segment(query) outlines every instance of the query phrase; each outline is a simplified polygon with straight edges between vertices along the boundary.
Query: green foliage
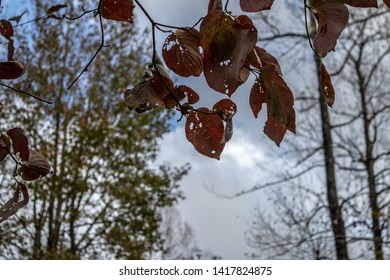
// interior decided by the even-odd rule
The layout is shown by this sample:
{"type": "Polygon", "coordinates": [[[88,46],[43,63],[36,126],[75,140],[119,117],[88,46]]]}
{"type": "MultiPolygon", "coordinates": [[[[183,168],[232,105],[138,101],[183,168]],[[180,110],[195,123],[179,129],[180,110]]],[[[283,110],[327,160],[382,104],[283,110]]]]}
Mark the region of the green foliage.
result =
{"type": "MultiPolygon", "coordinates": [[[[31,38],[28,25],[18,36],[18,58],[28,62],[26,80],[20,80],[18,87],[23,88],[27,81],[31,81],[31,88],[43,98],[56,99],[53,106],[44,106],[31,99],[11,96],[5,101],[16,105],[5,107],[1,114],[1,127],[7,126],[11,118],[13,123],[22,126],[29,136],[29,145],[47,155],[53,170],[53,175],[29,185],[31,203],[21,215],[3,223],[1,228],[0,255],[5,258],[50,259],[96,258],[135,259],[147,258],[153,253],[162,249],[163,239],[159,232],[162,209],[174,205],[182,196],[177,184],[189,167],[172,168],[167,165],[157,165],[155,161],[158,151],[158,141],[168,130],[169,114],[157,111],[141,115],[133,113],[128,114],[127,107],[118,91],[130,85],[142,75],[145,56],[142,48],[148,43],[130,26],[109,21],[105,27],[107,31],[106,39],[110,47],[104,48],[83,78],[69,93],[64,89],[83,63],[89,60],[91,49],[96,48],[96,34],[99,30],[99,26],[87,20],[70,22],[65,28],[54,20],[35,22],[35,31],[31,38]]],[[[37,15],[48,9],[44,1],[35,1],[37,15]]],[[[7,193],[10,189],[2,188],[1,193],[7,193]]]]}

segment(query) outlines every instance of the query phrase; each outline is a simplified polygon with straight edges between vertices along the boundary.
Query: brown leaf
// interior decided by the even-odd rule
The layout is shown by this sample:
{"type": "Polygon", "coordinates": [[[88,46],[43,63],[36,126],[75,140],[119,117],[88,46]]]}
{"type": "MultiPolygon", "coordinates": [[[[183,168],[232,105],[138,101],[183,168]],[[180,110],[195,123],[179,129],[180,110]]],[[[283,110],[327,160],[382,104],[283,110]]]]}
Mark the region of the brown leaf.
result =
{"type": "Polygon", "coordinates": [[[269,65],[262,68],[262,76],[257,80],[252,88],[250,96],[250,106],[256,118],[262,107],[263,102],[267,104],[267,121],[264,130],[265,134],[279,146],[287,130],[295,133],[295,111],[293,107],[294,103],[293,94],[283,79],[278,73],[274,65],[269,65]]]}
{"type": "Polygon", "coordinates": [[[24,131],[20,128],[16,127],[11,129],[6,132],[7,134],[10,138],[12,142],[12,144],[13,150],[16,156],[19,156],[22,161],[27,161],[29,158],[30,153],[28,144],[28,140],[24,133],[24,131]]]}
{"type": "Polygon", "coordinates": [[[250,97],[249,101],[251,109],[255,117],[256,118],[257,118],[259,113],[261,110],[264,103],[266,104],[268,100],[267,93],[266,95],[264,87],[260,81],[256,81],[252,88],[250,93],[250,97]]]}
{"type": "Polygon", "coordinates": [[[200,51],[200,40],[199,33],[196,29],[192,28],[188,28],[188,30],[178,30],[167,38],[163,46],[162,54],[167,67],[173,71],[177,74],[183,77],[195,76],[199,76],[203,70],[203,55],[200,51]]]}
{"type": "Polygon", "coordinates": [[[390,0],[383,0],[384,4],[389,8],[390,8],[390,0]]]}
{"type": "Polygon", "coordinates": [[[212,112],[213,111],[215,112],[225,121],[232,119],[234,115],[235,115],[237,111],[237,107],[235,103],[230,99],[223,99],[219,101],[213,106],[212,112]]]}
{"type": "Polygon", "coordinates": [[[276,145],[279,146],[283,139],[287,130],[284,126],[280,124],[276,118],[269,112],[267,112],[267,120],[264,127],[264,133],[272,140],[273,140],[276,145]]]}
{"type": "Polygon", "coordinates": [[[107,19],[126,22],[133,23],[133,13],[134,5],[133,0],[102,0],[100,4],[100,8],[99,11],[102,17],[107,19]]]}
{"type": "MultiPolygon", "coordinates": [[[[164,107],[165,105],[164,100],[170,93],[156,71],[152,71],[153,76],[146,72],[141,82],[132,89],[126,91],[124,97],[127,104],[130,110],[134,109],[138,113],[142,113],[149,110],[159,107],[164,107]]],[[[165,82],[172,91],[173,88],[173,82],[164,77],[165,82]]]]}
{"type": "Polygon", "coordinates": [[[224,99],[219,101],[213,106],[213,112],[216,112],[221,118],[225,123],[224,133],[221,142],[222,144],[226,143],[232,138],[233,132],[233,117],[236,113],[237,111],[237,107],[235,103],[232,100],[228,99],[224,99]]]}
{"type": "Polygon", "coordinates": [[[48,161],[43,155],[36,151],[32,150],[31,149],[30,154],[28,161],[23,162],[24,166],[23,166],[18,169],[18,173],[24,180],[28,181],[32,181],[45,176],[50,172],[51,168],[51,167],[48,161]]]}
{"type": "Polygon", "coordinates": [[[264,49],[257,46],[255,48],[250,54],[247,59],[247,63],[252,66],[260,70],[262,68],[268,65],[273,65],[280,76],[282,73],[281,68],[276,58],[270,54],[264,49]]]}
{"type": "Polygon", "coordinates": [[[25,185],[21,183],[18,183],[17,188],[13,196],[10,200],[6,202],[6,204],[1,207],[0,208],[0,223],[4,222],[6,220],[13,215],[17,213],[17,211],[28,204],[29,200],[28,190],[27,189],[25,185]],[[21,201],[21,197],[22,195],[23,199],[21,201]]]}
{"type": "Polygon", "coordinates": [[[218,10],[222,10],[222,0],[211,0],[209,1],[208,10],[208,14],[213,11],[218,10]]]}
{"type": "Polygon", "coordinates": [[[349,12],[347,8],[344,4],[338,3],[329,3],[314,9],[315,13],[318,23],[318,29],[316,35],[314,39],[314,48],[318,55],[322,57],[326,56],[328,52],[333,51],[336,45],[338,39],[341,33],[347,25],[349,16],[349,12]]]}
{"type": "Polygon", "coordinates": [[[67,5],[61,4],[57,5],[55,5],[49,8],[46,13],[48,14],[48,15],[56,12],[59,11],[59,10],[67,7],[67,5]]]}
{"type": "Polygon", "coordinates": [[[4,36],[5,38],[9,40],[14,34],[13,28],[11,22],[7,20],[0,20],[0,34],[4,36]]]}
{"type": "Polygon", "coordinates": [[[230,95],[236,91],[237,87],[246,81],[249,75],[249,71],[245,66],[245,62],[247,57],[254,48],[257,40],[257,31],[252,22],[247,16],[240,16],[234,19],[220,10],[216,10],[207,15],[202,22],[200,29],[201,45],[204,51],[204,74],[208,85],[216,91],[230,95]]]}
{"type": "Polygon", "coordinates": [[[274,1],[275,0],[240,0],[240,6],[243,11],[248,12],[259,12],[265,10],[269,10],[271,7],[274,1]]]}
{"type": "Polygon", "coordinates": [[[220,159],[220,155],[222,152],[225,144],[223,142],[224,128],[222,120],[219,116],[215,114],[211,114],[211,111],[206,108],[200,108],[197,113],[193,111],[188,114],[185,129],[187,140],[192,143],[196,150],[200,153],[211,158],[220,159]]]}
{"type": "Polygon", "coordinates": [[[193,89],[189,87],[184,85],[180,85],[180,86],[173,88],[172,92],[174,95],[173,97],[172,94],[167,95],[164,99],[165,107],[169,109],[178,104],[176,103],[182,101],[182,100],[187,97],[187,104],[194,104],[199,101],[199,96],[193,89]]]}
{"type": "Polygon", "coordinates": [[[25,72],[25,67],[20,62],[16,61],[11,61],[9,62],[0,62],[0,79],[16,79],[23,75],[25,72]]]}
{"type": "Polygon", "coordinates": [[[332,107],[335,101],[335,93],[334,88],[331,81],[331,78],[326,69],[324,65],[324,64],[321,63],[320,70],[320,85],[323,96],[325,100],[329,107],[332,107]]]}

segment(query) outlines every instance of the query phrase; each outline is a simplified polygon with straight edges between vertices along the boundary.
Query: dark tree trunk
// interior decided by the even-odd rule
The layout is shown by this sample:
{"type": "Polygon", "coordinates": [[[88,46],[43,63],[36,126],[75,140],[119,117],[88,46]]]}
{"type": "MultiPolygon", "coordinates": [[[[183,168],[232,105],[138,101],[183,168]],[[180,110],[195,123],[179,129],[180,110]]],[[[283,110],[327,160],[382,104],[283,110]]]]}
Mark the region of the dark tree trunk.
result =
{"type": "MultiPolygon", "coordinates": [[[[328,106],[321,92],[320,85],[319,87],[319,101],[321,114],[321,118],[323,141],[324,157],[326,176],[326,185],[328,204],[332,228],[334,236],[337,259],[349,259],[348,254],[347,245],[344,222],[338,196],[335,172],[335,164],[333,148],[332,144],[331,127],[329,119],[328,106]]],[[[319,73],[320,65],[319,57],[315,56],[317,72],[319,73]]]]}

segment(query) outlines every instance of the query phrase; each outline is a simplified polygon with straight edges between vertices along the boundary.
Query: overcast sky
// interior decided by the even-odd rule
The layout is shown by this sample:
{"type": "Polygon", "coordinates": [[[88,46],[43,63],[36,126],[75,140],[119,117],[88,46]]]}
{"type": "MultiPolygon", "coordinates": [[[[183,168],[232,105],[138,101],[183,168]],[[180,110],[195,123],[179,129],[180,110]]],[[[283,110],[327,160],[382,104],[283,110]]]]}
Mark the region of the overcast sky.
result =
{"type": "MultiPolygon", "coordinates": [[[[261,118],[255,120],[248,103],[250,89],[253,84],[250,80],[233,94],[232,99],[238,106],[238,112],[234,119],[234,134],[232,140],[226,145],[220,161],[208,158],[197,153],[191,144],[186,140],[183,121],[175,126],[172,132],[166,135],[161,143],[161,152],[160,161],[165,161],[175,166],[190,162],[192,168],[188,176],[183,179],[181,185],[187,199],[179,207],[183,218],[194,228],[199,246],[203,249],[227,259],[240,259],[245,258],[245,253],[250,253],[251,249],[245,244],[244,233],[248,228],[247,224],[250,220],[252,209],[259,203],[265,206],[266,196],[264,192],[253,193],[240,198],[228,199],[220,197],[209,191],[210,188],[227,195],[249,188],[257,183],[262,182],[267,173],[263,172],[261,164],[265,164],[275,159],[265,158],[265,150],[276,149],[276,145],[263,134],[264,118],[264,111],[261,118]]],[[[207,12],[208,0],[167,0],[163,1],[143,0],[143,4],[153,18],[160,23],[178,26],[191,26],[201,17],[207,12]]],[[[207,87],[203,77],[180,80],[194,88],[201,96],[200,105],[210,107],[218,100],[227,97],[207,87]]],[[[230,1],[229,9],[235,14],[240,14],[238,0],[230,1]]],[[[136,16],[144,26],[149,22],[140,14],[140,10],[136,9],[136,16]]],[[[160,34],[158,44],[160,50],[166,34],[160,34]]],[[[288,132],[287,137],[292,137],[288,132]]]]}
{"type": "MultiPolygon", "coordinates": [[[[250,89],[253,84],[253,77],[233,94],[232,99],[238,106],[238,111],[234,119],[234,134],[232,140],[226,145],[220,161],[208,158],[196,152],[191,143],[186,140],[183,121],[174,125],[171,132],[165,136],[161,142],[159,162],[168,162],[173,166],[180,166],[186,163],[190,163],[192,168],[189,174],[181,181],[181,187],[185,194],[186,198],[179,206],[182,218],[188,222],[195,231],[199,247],[225,259],[245,259],[245,253],[250,253],[252,249],[245,244],[244,234],[250,221],[252,209],[258,204],[266,206],[266,193],[262,191],[254,193],[235,199],[227,199],[217,195],[210,190],[226,195],[231,195],[253,186],[257,183],[263,183],[267,180],[272,180],[264,169],[270,168],[270,164],[278,160],[265,154],[270,150],[277,150],[276,145],[263,134],[263,129],[265,118],[265,111],[261,112],[259,119],[254,119],[248,103],[250,89]]],[[[169,25],[182,26],[191,26],[206,14],[209,0],[166,0],[162,1],[150,0],[142,0],[141,2],[155,21],[169,25]]],[[[179,79],[179,83],[186,84],[190,86],[198,92],[201,99],[198,106],[211,107],[217,101],[227,97],[214,91],[207,86],[203,77],[195,78],[179,79]]],[[[135,15],[137,22],[144,26],[149,26],[148,21],[139,8],[135,8],[135,15]]],[[[241,14],[237,0],[230,0],[229,9],[236,15],[241,14]]],[[[158,33],[158,48],[160,51],[166,34],[158,33]]],[[[297,77],[290,76],[285,78],[296,81],[297,77]]],[[[277,6],[279,1],[274,4],[274,10],[280,11],[277,6]]],[[[3,5],[8,5],[7,10],[12,9],[8,1],[3,5]]],[[[293,137],[291,133],[287,133],[286,138],[293,137]]]]}

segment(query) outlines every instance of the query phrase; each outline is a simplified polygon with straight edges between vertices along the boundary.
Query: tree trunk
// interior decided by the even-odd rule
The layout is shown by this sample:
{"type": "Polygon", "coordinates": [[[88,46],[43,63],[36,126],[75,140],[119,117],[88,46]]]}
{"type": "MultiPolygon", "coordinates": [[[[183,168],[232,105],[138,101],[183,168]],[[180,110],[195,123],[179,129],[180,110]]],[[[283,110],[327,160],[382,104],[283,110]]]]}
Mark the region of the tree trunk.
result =
{"type": "Polygon", "coordinates": [[[380,220],[381,212],[378,204],[377,189],[375,177],[375,173],[374,166],[375,161],[373,157],[373,152],[374,144],[376,140],[370,138],[370,119],[368,115],[368,111],[366,99],[366,87],[363,76],[361,72],[359,67],[361,63],[356,63],[356,68],[358,76],[359,82],[359,90],[361,101],[362,118],[364,130],[365,154],[364,164],[366,169],[367,175],[367,181],[369,192],[369,198],[371,209],[372,226],[371,230],[373,235],[373,240],[375,251],[374,250],[375,259],[380,260],[384,259],[382,246],[383,246],[382,230],[380,224],[380,220]]]}
{"type": "MultiPolygon", "coordinates": [[[[324,157],[326,176],[326,185],[328,204],[332,228],[334,236],[337,259],[349,259],[348,254],[345,230],[344,222],[341,209],[339,202],[335,174],[335,163],[332,143],[331,128],[327,104],[322,94],[319,81],[318,79],[319,89],[318,88],[319,96],[319,100],[321,115],[321,120],[323,140],[324,157]]],[[[321,60],[315,55],[317,73],[319,73],[321,60]]]]}

